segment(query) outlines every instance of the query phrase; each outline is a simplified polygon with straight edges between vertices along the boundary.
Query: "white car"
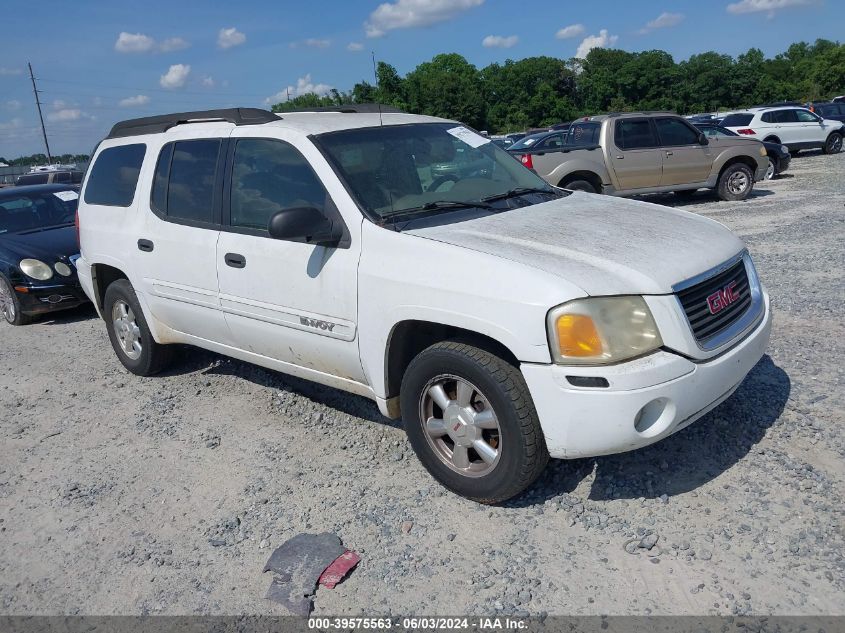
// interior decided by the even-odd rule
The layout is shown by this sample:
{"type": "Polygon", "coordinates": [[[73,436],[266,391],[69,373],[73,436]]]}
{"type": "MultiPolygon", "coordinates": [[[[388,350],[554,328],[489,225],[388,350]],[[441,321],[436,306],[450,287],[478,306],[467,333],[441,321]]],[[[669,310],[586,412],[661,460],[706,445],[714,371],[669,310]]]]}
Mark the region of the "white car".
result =
{"type": "Polygon", "coordinates": [[[841,121],[821,118],[806,107],[776,107],[758,108],[728,114],[720,124],[740,135],[766,142],[779,143],[786,146],[791,153],[807,149],[821,149],[828,154],[835,154],[842,150],[845,127],[841,121]]]}
{"type": "Polygon", "coordinates": [[[131,373],[148,376],[164,368],[174,343],[189,344],[374,399],[385,416],[403,419],[411,445],[429,472],[452,491],[484,503],[499,502],[522,492],[541,472],[549,459],[613,454],[651,444],[689,425],[730,396],[765,352],[771,327],[770,304],[744,244],[721,224],[694,214],[640,202],[554,189],[487,139],[456,122],[358,106],[335,112],[271,113],[263,110],[235,109],[160,116],[118,123],[97,149],[83,185],[78,217],[81,245],[78,277],[106,324],[117,357],[131,373]],[[448,181],[432,175],[432,167],[453,161],[459,153],[490,165],[483,175],[458,172],[448,181]]]}

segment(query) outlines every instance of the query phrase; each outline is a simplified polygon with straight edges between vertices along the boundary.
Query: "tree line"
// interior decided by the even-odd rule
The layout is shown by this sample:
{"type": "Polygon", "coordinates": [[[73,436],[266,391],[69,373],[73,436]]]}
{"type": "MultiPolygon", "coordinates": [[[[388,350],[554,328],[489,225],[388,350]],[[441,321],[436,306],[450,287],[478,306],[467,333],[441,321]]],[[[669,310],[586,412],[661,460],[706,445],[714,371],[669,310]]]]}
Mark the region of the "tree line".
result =
{"type": "Polygon", "coordinates": [[[845,44],[821,39],[812,44],[800,42],[769,59],[756,47],[736,57],[711,51],[691,56],[688,60],[676,62],[670,54],[661,50],[637,52],[595,48],[583,60],[540,56],[491,64],[479,69],[459,54],[438,54],[402,77],[393,66],[385,62],[377,63],[376,86],[362,80],[347,92],[333,90],[327,95],[305,94],[271,107],[276,112],[299,108],[376,102],[395,106],[405,111],[459,120],[475,128],[496,133],[527,129],[611,111],[669,110],[685,114],[744,108],[768,102],[824,100],[845,93],[845,44]]]}
{"type": "MultiPolygon", "coordinates": [[[[6,159],[0,156],[0,163],[4,163],[11,166],[21,166],[44,165],[48,164],[48,158],[46,154],[41,153],[37,153],[32,155],[19,157],[14,159],[6,159]]],[[[90,157],[85,154],[62,154],[62,155],[52,155],[53,163],[68,164],[87,162],[90,157]]]]}

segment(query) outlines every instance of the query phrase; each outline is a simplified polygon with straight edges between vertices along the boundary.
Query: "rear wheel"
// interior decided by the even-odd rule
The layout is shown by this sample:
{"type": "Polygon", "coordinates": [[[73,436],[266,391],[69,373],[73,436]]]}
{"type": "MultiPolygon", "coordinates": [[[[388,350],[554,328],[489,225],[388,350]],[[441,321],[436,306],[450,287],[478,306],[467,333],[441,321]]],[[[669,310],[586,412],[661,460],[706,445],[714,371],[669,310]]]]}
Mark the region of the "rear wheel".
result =
{"type": "Polygon", "coordinates": [[[20,303],[11,284],[4,276],[0,275],[0,311],[7,322],[12,325],[17,326],[26,325],[32,321],[31,317],[22,313],[20,307],[20,303]]]}
{"type": "Polygon", "coordinates": [[[141,376],[151,376],[161,371],[169,363],[172,353],[171,348],[157,343],[153,337],[131,284],[127,279],[121,279],[112,283],[106,290],[103,311],[110,340],[119,360],[131,373],[141,376]]]}
{"type": "Polygon", "coordinates": [[[581,191],[591,193],[597,193],[597,190],[593,184],[588,181],[579,179],[580,180],[574,180],[562,185],[561,184],[561,188],[574,191],[581,191]]]}
{"type": "Polygon", "coordinates": [[[744,163],[734,163],[726,168],[722,173],[717,184],[717,193],[722,200],[729,201],[738,201],[746,199],[750,194],[753,188],[753,174],[750,168],[744,163]]]}
{"type": "Polygon", "coordinates": [[[843,138],[841,134],[837,133],[833,133],[828,137],[823,149],[825,154],[835,154],[839,153],[842,149],[843,145],[843,138]]]}
{"type": "Polygon", "coordinates": [[[402,416],[409,440],[419,459],[432,476],[447,488],[469,499],[488,504],[497,503],[518,495],[535,481],[547,464],[549,457],[541,427],[527,386],[519,369],[487,351],[459,342],[442,342],[427,348],[412,361],[403,378],[401,389],[402,416]]]}

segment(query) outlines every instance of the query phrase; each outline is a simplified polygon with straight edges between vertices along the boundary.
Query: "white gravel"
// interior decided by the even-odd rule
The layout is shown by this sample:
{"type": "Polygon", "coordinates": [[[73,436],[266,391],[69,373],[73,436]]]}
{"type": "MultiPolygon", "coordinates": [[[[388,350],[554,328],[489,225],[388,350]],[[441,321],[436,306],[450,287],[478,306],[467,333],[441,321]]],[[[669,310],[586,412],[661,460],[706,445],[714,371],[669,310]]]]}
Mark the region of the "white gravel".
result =
{"type": "MultiPolygon", "coordinates": [[[[487,508],[449,494],[432,481],[411,453],[401,427],[382,418],[372,402],[185,347],[173,369],[165,375],[145,380],[128,375],[114,358],[103,324],[86,308],[23,328],[0,327],[0,614],[283,614],[281,607],[262,599],[271,578],[260,571],[273,548],[299,532],[336,532],[363,560],[336,590],[318,590],[314,614],[686,614],[845,614],[845,432],[843,418],[845,156],[795,156],[788,177],[759,184],[752,200],[725,204],[704,193],[681,205],[727,224],[748,243],[776,310],[771,349],[732,398],[696,424],[652,447],[619,456],[554,463],[529,494],[504,507],[487,508]]],[[[649,200],[681,206],[670,196],[653,196],[649,200]]]]}

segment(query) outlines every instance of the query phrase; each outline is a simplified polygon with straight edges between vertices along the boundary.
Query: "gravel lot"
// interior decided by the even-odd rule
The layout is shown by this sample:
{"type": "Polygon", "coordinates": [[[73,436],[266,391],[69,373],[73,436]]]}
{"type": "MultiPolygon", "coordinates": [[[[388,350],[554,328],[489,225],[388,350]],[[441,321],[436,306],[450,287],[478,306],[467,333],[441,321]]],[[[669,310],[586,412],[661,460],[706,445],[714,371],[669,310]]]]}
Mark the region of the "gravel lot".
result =
{"type": "Polygon", "coordinates": [[[129,376],[115,358],[102,323],[86,308],[21,329],[0,325],[0,612],[7,614],[283,614],[281,607],[263,599],[271,577],[260,572],[272,549],[299,532],[336,532],[363,560],[337,589],[317,591],[314,615],[550,613],[555,614],[845,614],[845,479],[843,273],[845,266],[845,156],[797,155],[786,178],[760,184],[750,201],[729,204],[702,193],[682,205],[668,196],[650,197],[653,202],[675,204],[726,223],[748,243],[776,311],[771,349],[732,398],[691,427],[653,446],[632,453],[595,459],[553,463],[530,493],[504,507],[486,508],[443,491],[418,464],[399,425],[383,419],[371,402],[187,347],[168,374],[147,380],[129,376]]]}

